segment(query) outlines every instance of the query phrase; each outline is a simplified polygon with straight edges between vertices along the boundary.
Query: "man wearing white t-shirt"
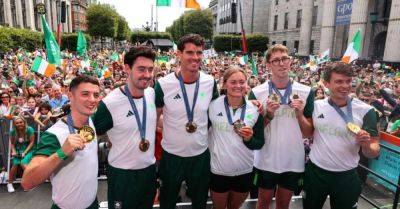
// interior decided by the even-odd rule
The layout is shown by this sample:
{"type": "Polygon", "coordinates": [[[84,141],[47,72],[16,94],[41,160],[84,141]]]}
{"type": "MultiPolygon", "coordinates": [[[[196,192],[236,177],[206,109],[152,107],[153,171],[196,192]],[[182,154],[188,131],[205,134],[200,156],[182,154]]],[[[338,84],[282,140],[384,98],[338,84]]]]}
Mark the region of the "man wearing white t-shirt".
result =
{"type": "Polygon", "coordinates": [[[25,170],[21,183],[24,189],[31,189],[50,178],[52,186],[52,196],[53,204],[52,209],[56,209],[60,208],[65,209],[98,209],[97,197],[96,199],[98,183],[97,179],[98,169],[98,159],[97,154],[98,146],[93,123],[90,118],[98,104],[100,91],[98,79],[86,76],[78,76],[71,81],[68,96],[70,100],[71,113],[67,116],[61,119],[42,134],[33,158],[25,170]]]}
{"type": "Polygon", "coordinates": [[[328,195],[330,196],[331,209],[352,209],[357,208],[359,196],[361,192],[361,183],[356,170],[359,160],[359,149],[367,158],[373,158],[378,156],[380,148],[378,139],[377,120],[377,114],[373,108],[367,104],[355,98],[349,98],[351,87],[353,71],[351,65],[339,62],[330,65],[324,71],[324,85],[329,89],[331,93],[329,97],[325,99],[315,101],[312,111],[311,117],[303,117],[300,119],[303,126],[303,135],[314,138],[310,154],[310,161],[306,166],[304,185],[305,196],[304,197],[304,209],[321,209],[323,206],[328,195]]]}
{"type": "Polygon", "coordinates": [[[255,157],[254,161],[255,171],[255,177],[254,182],[259,189],[258,204],[258,209],[268,209],[274,195],[275,188],[276,190],[276,209],[288,209],[293,192],[298,190],[302,174],[304,170],[305,154],[301,130],[302,126],[299,124],[298,119],[303,113],[303,109],[308,109],[312,106],[314,94],[310,91],[310,87],[303,85],[295,81],[291,81],[288,74],[291,66],[291,58],[288,54],[288,49],[280,43],[269,48],[266,57],[267,68],[271,71],[272,75],[270,80],[252,89],[248,99],[256,99],[261,101],[266,109],[264,133],[265,143],[261,149],[255,151],[255,157]]]}
{"type": "Polygon", "coordinates": [[[154,90],[149,86],[154,74],[154,67],[155,53],[150,47],[144,46],[133,47],[125,54],[124,61],[124,68],[128,76],[127,84],[110,92],[100,103],[98,108],[93,118],[98,135],[107,134],[112,145],[108,157],[108,163],[109,163],[107,175],[108,179],[108,208],[112,209],[116,208],[125,209],[137,208],[144,209],[151,209],[156,192],[156,172],[154,151],[157,113],[154,101],[155,97],[154,90]]]}
{"type": "Polygon", "coordinates": [[[171,73],[164,77],[159,79],[155,86],[156,102],[157,110],[158,114],[163,114],[163,137],[162,144],[163,152],[160,164],[160,177],[161,181],[160,194],[160,209],[174,209],[176,204],[182,181],[186,182],[192,202],[193,209],[202,209],[206,207],[207,196],[210,170],[210,154],[208,148],[208,108],[212,100],[218,97],[217,87],[213,77],[204,73],[199,71],[202,60],[202,56],[204,44],[204,39],[200,36],[196,34],[190,34],[182,37],[178,42],[178,57],[180,61],[179,69],[175,72],[171,73]]]}

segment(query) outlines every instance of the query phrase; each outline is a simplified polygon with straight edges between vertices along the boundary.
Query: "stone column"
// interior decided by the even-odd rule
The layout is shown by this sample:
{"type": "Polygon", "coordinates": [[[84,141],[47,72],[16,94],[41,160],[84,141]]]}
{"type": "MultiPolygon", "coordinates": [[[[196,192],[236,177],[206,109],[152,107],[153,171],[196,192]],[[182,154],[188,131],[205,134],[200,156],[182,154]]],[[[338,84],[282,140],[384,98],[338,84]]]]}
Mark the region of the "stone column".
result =
{"type": "Polygon", "coordinates": [[[57,23],[58,25],[57,13],[56,0],[51,0],[52,2],[51,6],[52,14],[53,26],[52,26],[54,31],[57,31],[57,23]]]}
{"type": "Polygon", "coordinates": [[[68,32],[71,33],[72,33],[72,10],[71,1],[68,1],[67,11],[68,25],[68,32]]]}
{"type": "Polygon", "coordinates": [[[364,47],[363,45],[365,36],[366,25],[368,20],[368,5],[369,1],[365,0],[353,0],[352,9],[351,19],[350,24],[348,40],[348,44],[352,42],[352,39],[355,34],[359,29],[362,37],[362,45],[360,53],[362,56],[362,52],[364,47]]]}
{"type": "Polygon", "coordinates": [[[336,4],[336,0],[324,0],[323,8],[322,21],[321,33],[320,46],[320,51],[321,53],[328,49],[330,49],[330,54],[332,54],[333,50],[333,44],[335,25],[335,20],[336,4]]]}
{"type": "Polygon", "coordinates": [[[400,0],[392,0],[391,10],[390,13],[389,22],[386,40],[385,46],[385,50],[383,59],[384,61],[393,62],[400,62],[400,51],[399,53],[400,45],[400,0]]]}
{"type": "Polygon", "coordinates": [[[5,23],[7,24],[11,27],[13,26],[12,21],[11,10],[11,6],[10,1],[12,0],[4,0],[4,9],[5,15],[4,13],[5,23]]]}
{"type": "Polygon", "coordinates": [[[34,11],[34,1],[32,0],[22,0],[25,1],[26,13],[26,19],[27,27],[33,30],[37,29],[35,28],[34,11]]]}
{"type": "Polygon", "coordinates": [[[302,9],[301,25],[300,32],[299,48],[299,52],[298,52],[300,56],[308,56],[310,53],[310,47],[312,28],[312,22],[313,4],[314,0],[303,0],[302,3],[303,4],[302,9]]]}
{"type": "Polygon", "coordinates": [[[15,0],[16,13],[16,17],[17,27],[23,28],[23,22],[22,18],[23,20],[22,11],[22,6],[21,1],[23,0],[15,0]]]}
{"type": "Polygon", "coordinates": [[[51,11],[50,2],[50,0],[44,0],[44,2],[46,6],[46,13],[45,15],[47,23],[50,29],[52,29],[51,11]]]}

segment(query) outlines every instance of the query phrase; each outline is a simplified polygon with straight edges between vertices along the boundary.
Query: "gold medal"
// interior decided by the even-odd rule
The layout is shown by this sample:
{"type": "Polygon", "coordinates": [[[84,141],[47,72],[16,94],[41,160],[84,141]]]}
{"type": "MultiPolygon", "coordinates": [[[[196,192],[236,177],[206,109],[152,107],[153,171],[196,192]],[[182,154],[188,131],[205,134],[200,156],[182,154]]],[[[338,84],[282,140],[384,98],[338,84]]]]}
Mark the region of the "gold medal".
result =
{"type": "Polygon", "coordinates": [[[280,98],[277,94],[273,93],[270,95],[269,95],[268,99],[272,101],[280,104],[280,98]]]}
{"type": "Polygon", "coordinates": [[[85,125],[80,129],[79,129],[78,133],[84,140],[85,138],[86,143],[89,143],[94,140],[95,136],[95,132],[94,132],[93,128],[89,127],[91,126],[85,125]]]}
{"type": "Polygon", "coordinates": [[[346,125],[349,131],[355,134],[358,134],[361,130],[361,128],[357,125],[355,123],[349,122],[348,121],[347,125],[346,125]]]}
{"type": "Polygon", "coordinates": [[[150,144],[148,140],[144,139],[143,139],[140,141],[139,148],[142,152],[146,152],[149,148],[150,144]]]}
{"type": "Polygon", "coordinates": [[[234,129],[236,132],[240,129],[246,125],[243,120],[237,119],[239,120],[236,120],[233,124],[234,129]]]}
{"type": "Polygon", "coordinates": [[[192,122],[187,122],[186,125],[186,130],[188,133],[192,133],[196,132],[197,128],[197,127],[196,123],[192,122]]]}

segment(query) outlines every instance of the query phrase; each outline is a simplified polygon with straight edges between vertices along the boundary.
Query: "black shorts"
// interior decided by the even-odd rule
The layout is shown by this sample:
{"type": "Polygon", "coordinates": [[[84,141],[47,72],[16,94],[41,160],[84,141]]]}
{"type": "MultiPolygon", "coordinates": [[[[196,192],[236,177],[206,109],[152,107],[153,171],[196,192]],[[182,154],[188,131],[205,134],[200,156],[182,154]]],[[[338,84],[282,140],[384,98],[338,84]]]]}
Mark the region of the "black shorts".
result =
{"type": "Polygon", "coordinates": [[[259,187],[265,189],[270,190],[275,189],[277,185],[278,185],[283,188],[287,189],[291,191],[297,191],[302,184],[303,173],[293,172],[275,173],[254,168],[254,184],[259,187]]]}
{"type": "Polygon", "coordinates": [[[219,175],[211,173],[210,180],[210,189],[215,192],[220,193],[224,193],[230,191],[238,192],[241,193],[245,193],[250,191],[250,189],[252,182],[252,173],[249,173],[237,176],[227,176],[219,175]]]}

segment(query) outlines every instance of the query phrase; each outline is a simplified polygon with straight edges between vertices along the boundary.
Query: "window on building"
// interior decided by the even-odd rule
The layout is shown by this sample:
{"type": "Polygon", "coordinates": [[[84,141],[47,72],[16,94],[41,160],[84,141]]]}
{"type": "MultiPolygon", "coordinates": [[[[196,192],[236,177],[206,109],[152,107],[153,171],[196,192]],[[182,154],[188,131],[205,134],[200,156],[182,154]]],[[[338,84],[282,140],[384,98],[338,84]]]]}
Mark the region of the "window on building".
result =
{"type": "Polygon", "coordinates": [[[312,19],[312,26],[316,26],[317,22],[318,8],[318,6],[314,6],[313,10],[312,19]]]}
{"type": "Polygon", "coordinates": [[[296,54],[298,52],[299,46],[299,42],[300,41],[296,40],[294,42],[294,47],[296,54]]]}
{"type": "Polygon", "coordinates": [[[296,28],[300,28],[301,26],[302,12],[302,10],[297,10],[296,24],[296,28]]]}
{"type": "Polygon", "coordinates": [[[275,5],[278,5],[279,4],[279,0],[275,0],[275,5]]]}
{"type": "Polygon", "coordinates": [[[16,27],[17,25],[17,18],[15,0],[11,0],[10,3],[11,8],[11,12],[12,22],[11,22],[13,27],[16,27]]]}
{"type": "Polygon", "coordinates": [[[274,18],[274,31],[278,30],[277,29],[278,21],[278,15],[275,15],[274,18]]]}
{"type": "Polygon", "coordinates": [[[285,13],[284,20],[284,29],[288,29],[289,15],[289,13],[285,13]]]}
{"type": "Polygon", "coordinates": [[[311,40],[310,43],[310,49],[309,54],[314,54],[314,40],[311,40]]]}
{"type": "Polygon", "coordinates": [[[283,40],[282,45],[286,46],[287,45],[287,41],[284,41],[283,40]]]}
{"type": "Polygon", "coordinates": [[[21,25],[25,28],[27,28],[27,24],[26,17],[27,19],[26,10],[26,5],[24,0],[21,1],[22,18],[22,24],[24,25],[21,25]]]}
{"type": "Polygon", "coordinates": [[[5,21],[4,14],[5,16],[4,11],[4,0],[0,0],[0,25],[4,25],[5,23],[5,21]]]}

